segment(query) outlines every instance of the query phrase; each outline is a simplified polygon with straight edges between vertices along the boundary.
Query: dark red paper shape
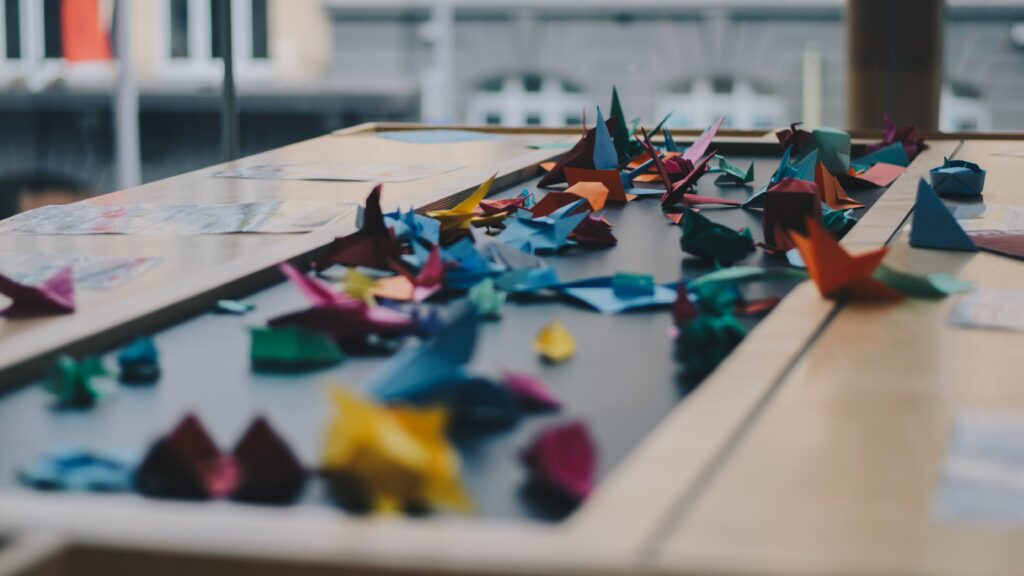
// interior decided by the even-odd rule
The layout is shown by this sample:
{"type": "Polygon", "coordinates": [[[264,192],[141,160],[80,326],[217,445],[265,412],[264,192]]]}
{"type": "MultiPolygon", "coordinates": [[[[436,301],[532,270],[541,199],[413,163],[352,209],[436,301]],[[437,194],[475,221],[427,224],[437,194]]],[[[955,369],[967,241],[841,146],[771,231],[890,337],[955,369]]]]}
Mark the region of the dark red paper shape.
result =
{"type": "Polygon", "coordinates": [[[981,230],[977,231],[971,231],[967,233],[970,238],[979,249],[1009,257],[1024,260],[1024,233],[1003,231],[999,230],[981,230]]]}
{"type": "Polygon", "coordinates": [[[790,128],[779,130],[775,134],[784,150],[792,145],[794,153],[802,149],[804,145],[812,135],[809,132],[798,127],[802,124],[802,122],[791,123],[790,128]]]}
{"type": "Polygon", "coordinates": [[[356,232],[344,237],[335,238],[326,249],[326,254],[317,259],[315,263],[317,270],[322,270],[334,264],[349,266],[361,266],[385,270],[389,269],[390,261],[400,259],[403,250],[393,231],[386,226],[381,206],[382,185],[377,184],[367,198],[360,229],[356,232]]]}
{"type": "MultiPolygon", "coordinates": [[[[564,155],[556,162],[555,166],[538,181],[537,187],[544,188],[557,184],[566,182],[564,168],[569,167],[594,169],[593,157],[597,131],[593,128],[589,129],[584,128],[584,133],[580,140],[564,155]]],[[[614,118],[606,119],[606,125],[610,132],[614,130],[614,118]]]]}
{"type": "Polygon", "coordinates": [[[603,217],[591,215],[589,215],[581,221],[570,235],[570,239],[575,241],[584,246],[595,247],[605,247],[617,245],[617,239],[612,232],[612,226],[603,217]]]}
{"type": "Polygon", "coordinates": [[[822,217],[821,202],[819,198],[816,183],[808,181],[786,178],[773,185],[765,193],[762,221],[765,242],[781,250],[787,250],[796,246],[788,234],[788,230],[795,230],[802,235],[806,235],[806,220],[811,217],[820,223],[822,217]]]}
{"type": "Polygon", "coordinates": [[[597,455],[595,446],[587,428],[582,422],[576,421],[549,428],[542,432],[522,455],[523,460],[535,479],[543,485],[575,502],[579,502],[585,499],[593,489],[597,455]]]}
{"type": "Polygon", "coordinates": [[[75,298],[73,282],[73,273],[70,265],[58,271],[41,285],[35,286],[28,285],[17,282],[0,274],[0,293],[12,299],[12,303],[5,309],[0,314],[10,317],[70,313],[75,310],[75,298]]]}
{"type": "Polygon", "coordinates": [[[136,490],[148,497],[200,500],[227,496],[235,490],[239,482],[239,471],[233,459],[222,455],[209,435],[196,417],[190,413],[175,428],[172,432],[154,443],[136,472],[135,479],[136,490]]]}
{"type": "Polygon", "coordinates": [[[908,158],[912,161],[919,153],[927,148],[924,137],[916,137],[916,126],[898,127],[886,113],[883,118],[884,131],[882,141],[874,144],[868,145],[866,149],[868,154],[897,142],[901,142],[907,154],[908,158]]]}
{"type": "Polygon", "coordinates": [[[307,478],[307,473],[290,448],[271,426],[264,417],[258,417],[250,426],[233,451],[233,456],[241,473],[238,487],[231,496],[234,500],[260,503],[283,504],[295,501],[301,493],[307,478]]]}

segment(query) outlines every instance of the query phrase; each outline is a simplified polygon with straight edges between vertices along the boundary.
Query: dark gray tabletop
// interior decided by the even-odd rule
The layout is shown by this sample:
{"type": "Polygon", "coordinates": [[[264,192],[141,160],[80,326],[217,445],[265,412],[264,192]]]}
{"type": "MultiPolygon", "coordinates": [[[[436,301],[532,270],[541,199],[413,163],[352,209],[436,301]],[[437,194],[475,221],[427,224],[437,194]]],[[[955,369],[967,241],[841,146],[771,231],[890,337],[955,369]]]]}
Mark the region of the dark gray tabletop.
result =
{"type": "MultiPolygon", "coordinates": [[[[51,398],[36,385],[0,395],[0,484],[16,484],[16,469],[29,458],[52,447],[68,445],[141,454],[157,436],[168,431],[188,410],[197,413],[221,447],[229,450],[255,414],[266,414],[306,465],[316,467],[330,408],[323,389],[329,384],[358,385],[387,357],[355,357],[341,367],[298,375],[255,374],[250,368],[248,326],[262,324],[267,318],[304,307],[304,299],[290,284],[280,284],[249,297],[258,309],[243,318],[206,313],[153,335],[161,354],[163,377],[153,388],[119,388],[117,395],[90,411],[51,411],[51,398]]],[[[529,488],[517,454],[542,427],[573,417],[586,420],[600,449],[600,476],[604,478],[686,393],[668,334],[672,319],[667,310],[605,315],[561,301],[507,303],[502,320],[483,324],[471,370],[496,377],[505,368],[541,375],[566,404],[562,412],[524,418],[516,428],[496,433],[462,434],[455,438],[464,466],[464,479],[482,516],[501,517],[555,518],[564,512],[538,492],[529,488]],[[553,318],[561,319],[578,340],[578,354],[566,364],[550,365],[540,361],[530,346],[539,328],[553,318]]],[[[546,258],[564,280],[610,275],[618,271],[653,274],[659,283],[700,276],[711,269],[683,254],[678,246],[679,229],[662,216],[658,201],[650,199],[606,210],[620,244],[610,249],[574,249],[546,258]]],[[[729,227],[750,227],[757,240],[762,236],[759,211],[708,207],[703,213],[729,227]]],[[[702,179],[697,193],[742,200],[748,197],[750,188],[715,187],[713,174],[702,179]]],[[[751,285],[743,294],[752,298],[783,294],[795,285],[790,281],[751,285]]],[[[757,157],[755,189],[765,182],[777,166],[778,157],[757,157]]],[[[322,486],[313,482],[300,505],[329,505],[322,486]]],[[[740,264],[785,266],[785,258],[757,252],[740,264]]],[[[857,191],[853,194],[861,202],[872,203],[883,190],[857,191]]],[[[732,163],[746,167],[751,157],[729,156],[732,163]]],[[[507,195],[526,188],[535,190],[534,181],[502,192],[507,195]]]]}

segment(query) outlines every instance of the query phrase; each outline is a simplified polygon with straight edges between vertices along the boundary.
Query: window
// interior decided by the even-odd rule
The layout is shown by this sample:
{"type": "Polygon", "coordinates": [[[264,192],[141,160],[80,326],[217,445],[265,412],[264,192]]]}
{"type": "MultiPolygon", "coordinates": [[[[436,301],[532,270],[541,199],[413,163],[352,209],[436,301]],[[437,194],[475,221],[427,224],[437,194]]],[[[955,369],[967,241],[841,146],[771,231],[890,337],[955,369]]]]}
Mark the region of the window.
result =
{"type": "Polygon", "coordinates": [[[21,17],[20,0],[5,0],[3,14],[4,18],[5,50],[6,59],[15,60],[22,58],[21,33],[21,28],[20,23],[21,17]]]}
{"type": "Polygon", "coordinates": [[[170,9],[170,54],[172,58],[189,58],[189,32],[188,28],[189,6],[188,0],[171,0],[170,9]]]}
{"type": "Polygon", "coordinates": [[[509,126],[543,126],[554,127],[581,124],[584,107],[593,108],[579,86],[569,80],[535,73],[527,73],[487,78],[479,82],[469,97],[465,121],[472,123],[499,124],[509,126]]]}
{"type": "Polygon", "coordinates": [[[786,110],[783,100],[766,84],[738,78],[720,76],[712,78],[688,79],[673,82],[657,100],[655,117],[660,118],[672,110],[672,115],[667,122],[668,126],[678,128],[704,127],[724,116],[723,126],[733,128],[763,128],[784,125],[786,121],[786,110]]]}
{"type": "Polygon", "coordinates": [[[254,65],[267,61],[270,57],[269,20],[269,4],[267,0],[163,0],[164,7],[160,10],[156,22],[160,34],[164,36],[160,43],[162,56],[171,66],[172,73],[187,70],[198,74],[216,75],[218,71],[214,64],[222,56],[221,35],[223,2],[231,2],[233,54],[238,72],[252,71],[254,65]]]}
{"type": "Polygon", "coordinates": [[[43,5],[43,23],[44,57],[50,59],[58,59],[62,57],[61,21],[60,8],[61,0],[44,0],[43,5]]]}

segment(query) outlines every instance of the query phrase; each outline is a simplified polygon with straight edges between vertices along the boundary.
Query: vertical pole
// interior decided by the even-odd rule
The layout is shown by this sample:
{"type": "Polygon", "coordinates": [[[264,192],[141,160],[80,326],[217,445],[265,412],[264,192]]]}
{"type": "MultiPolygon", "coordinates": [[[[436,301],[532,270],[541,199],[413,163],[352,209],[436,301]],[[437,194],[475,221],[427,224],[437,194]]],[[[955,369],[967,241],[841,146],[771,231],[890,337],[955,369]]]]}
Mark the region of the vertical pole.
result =
{"type": "Polygon", "coordinates": [[[117,184],[120,189],[129,188],[141,184],[141,168],[139,135],[138,92],[135,77],[132,41],[132,0],[121,0],[116,3],[114,30],[118,74],[114,102],[115,139],[117,174],[117,184]]]}
{"type": "Polygon", "coordinates": [[[802,114],[801,118],[808,127],[818,127],[822,126],[823,104],[823,77],[822,56],[820,51],[814,44],[808,44],[804,49],[803,66],[802,107],[802,114]]]}
{"type": "Polygon", "coordinates": [[[454,84],[455,52],[455,10],[450,0],[434,0],[431,10],[431,17],[425,32],[425,39],[432,47],[432,63],[424,71],[421,86],[421,120],[428,123],[448,124],[455,120],[454,84]]]}
{"type": "Polygon", "coordinates": [[[940,94],[942,79],[942,54],[944,19],[944,0],[847,0],[848,73],[847,78],[849,128],[855,129],[881,128],[883,114],[888,113],[897,124],[913,124],[925,130],[938,128],[940,94]]]}
{"type": "Polygon", "coordinates": [[[222,101],[222,144],[223,154],[226,161],[237,159],[239,155],[239,132],[237,98],[234,76],[233,42],[232,35],[232,0],[220,0],[219,4],[220,16],[220,50],[223,62],[222,101]]]}

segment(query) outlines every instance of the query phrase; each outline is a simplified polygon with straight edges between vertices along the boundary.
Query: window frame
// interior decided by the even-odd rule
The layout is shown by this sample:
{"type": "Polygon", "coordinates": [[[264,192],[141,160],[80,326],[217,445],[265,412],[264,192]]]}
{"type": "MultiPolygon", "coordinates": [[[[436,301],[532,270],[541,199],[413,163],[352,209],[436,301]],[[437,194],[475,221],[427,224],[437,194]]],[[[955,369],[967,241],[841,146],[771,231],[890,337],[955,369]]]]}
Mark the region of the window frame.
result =
{"type": "MultiPolygon", "coordinates": [[[[188,12],[188,58],[173,57],[171,53],[171,0],[158,0],[153,11],[154,47],[157,65],[156,76],[169,80],[194,79],[217,81],[223,74],[222,59],[212,57],[211,0],[187,0],[188,12]]],[[[270,16],[273,2],[268,2],[268,17],[267,28],[268,58],[253,58],[252,27],[252,0],[230,0],[232,4],[232,44],[236,75],[244,79],[269,79],[273,69],[273,52],[270,16]]]]}

